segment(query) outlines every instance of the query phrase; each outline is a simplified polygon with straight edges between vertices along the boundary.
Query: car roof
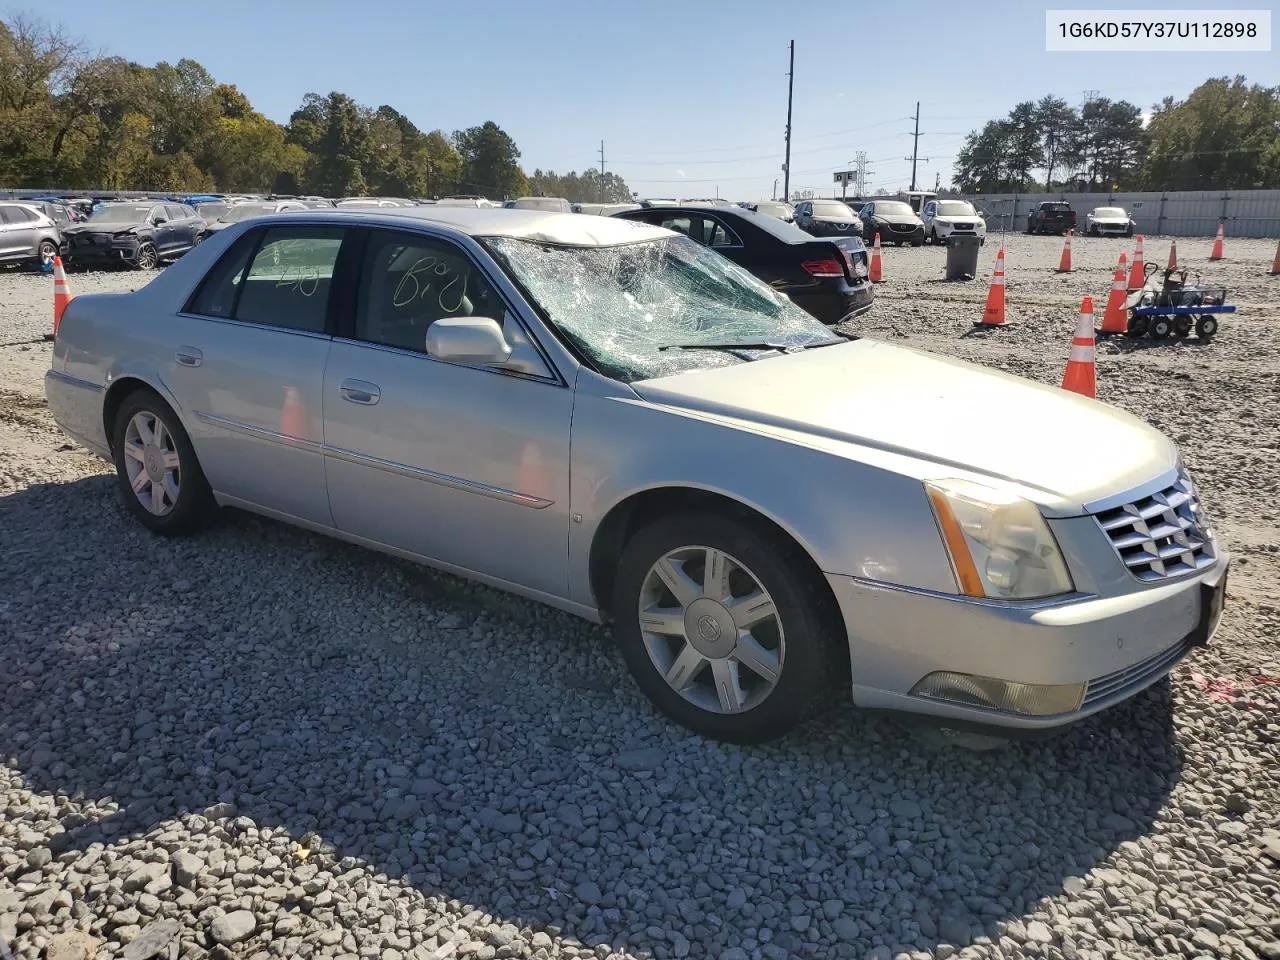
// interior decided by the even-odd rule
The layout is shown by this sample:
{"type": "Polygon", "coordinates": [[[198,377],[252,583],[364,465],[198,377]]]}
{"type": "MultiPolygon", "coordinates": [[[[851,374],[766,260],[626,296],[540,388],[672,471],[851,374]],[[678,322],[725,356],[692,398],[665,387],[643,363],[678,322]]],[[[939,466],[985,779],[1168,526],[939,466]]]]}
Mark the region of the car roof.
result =
{"type": "MultiPolygon", "coordinates": [[[[387,227],[403,226],[405,221],[417,221],[424,225],[445,226],[461,234],[474,237],[506,237],[566,246],[591,247],[614,246],[676,236],[673,231],[620,218],[520,209],[449,207],[436,205],[425,207],[351,207],[289,212],[287,223],[295,224],[304,217],[312,221],[341,224],[354,222],[387,227]]],[[[283,215],[280,221],[254,219],[253,223],[285,222],[283,215]]]]}

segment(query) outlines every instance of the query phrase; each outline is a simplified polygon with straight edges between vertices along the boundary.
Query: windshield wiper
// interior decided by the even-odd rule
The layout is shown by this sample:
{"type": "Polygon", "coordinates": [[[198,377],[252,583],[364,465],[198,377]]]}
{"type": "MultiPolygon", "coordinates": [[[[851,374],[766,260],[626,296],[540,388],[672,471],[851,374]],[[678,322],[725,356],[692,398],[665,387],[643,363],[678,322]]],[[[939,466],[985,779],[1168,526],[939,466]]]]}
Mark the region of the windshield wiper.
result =
{"type": "Polygon", "coordinates": [[[789,353],[798,352],[804,349],[804,346],[789,345],[766,340],[746,342],[712,342],[673,344],[665,344],[659,347],[659,351],[674,349],[701,349],[733,351],[737,350],[768,349],[789,353]]]}

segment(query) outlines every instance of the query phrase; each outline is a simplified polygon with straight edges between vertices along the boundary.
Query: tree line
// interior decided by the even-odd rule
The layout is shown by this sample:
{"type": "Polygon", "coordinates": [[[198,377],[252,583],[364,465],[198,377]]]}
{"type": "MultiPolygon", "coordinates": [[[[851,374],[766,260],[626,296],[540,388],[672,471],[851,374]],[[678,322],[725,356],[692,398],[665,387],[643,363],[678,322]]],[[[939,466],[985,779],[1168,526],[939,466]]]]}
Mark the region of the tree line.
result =
{"type": "Polygon", "coordinates": [[[19,16],[0,21],[0,186],[119,190],[142,189],[179,192],[284,193],[418,197],[476,194],[498,199],[536,193],[564,197],[572,201],[630,201],[631,191],[617,174],[523,172],[516,142],[492,120],[448,135],[442,130],[423,131],[393,106],[368,107],[339,92],[307,95],[284,126],[258,112],[236,85],[217,82],[199,62],[189,59],[147,67],[119,57],[91,55],[82,42],[34,17],[19,16]]]}
{"type": "Polygon", "coordinates": [[[967,136],[955,162],[953,185],[965,193],[1050,191],[1246,189],[1280,187],[1280,88],[1247,84],[1244,76],[1207,79],[1181,102],[1169,96],[1154,107],[1145,125],[1141,109],[1131,102],[1098,96],[1086,99],[1078,109],[1056,95],[1019,103],[1004,118],[993,120],[967,136]]]}

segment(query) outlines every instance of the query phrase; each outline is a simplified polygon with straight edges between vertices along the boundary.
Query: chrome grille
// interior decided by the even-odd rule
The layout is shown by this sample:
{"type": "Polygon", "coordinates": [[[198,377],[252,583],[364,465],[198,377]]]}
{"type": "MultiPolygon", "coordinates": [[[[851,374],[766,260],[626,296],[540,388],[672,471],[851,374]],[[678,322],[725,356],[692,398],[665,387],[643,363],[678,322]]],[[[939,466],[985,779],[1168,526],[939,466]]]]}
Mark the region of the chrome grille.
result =
{"type": "Polygon", "coordinates": [[[1183,641],[1143,661],[1095,679],[1089,682],[1081,705],[1082,709],[1122,693],[1132,693],[1169,672],[1190,649],[1189,641],[1183,641]]]}
{"type": "Polygon", "coordinates": [[[1216,557],[1214,541],[1203,517],[1195,484],[1185,472],[1180,472],[1176,481],[1168,487],[1142,498],[1096,515],[1098,521],[1130,573],[1142,581],[1153,582],[1188,574],[1212,565],[1216,557]]]}

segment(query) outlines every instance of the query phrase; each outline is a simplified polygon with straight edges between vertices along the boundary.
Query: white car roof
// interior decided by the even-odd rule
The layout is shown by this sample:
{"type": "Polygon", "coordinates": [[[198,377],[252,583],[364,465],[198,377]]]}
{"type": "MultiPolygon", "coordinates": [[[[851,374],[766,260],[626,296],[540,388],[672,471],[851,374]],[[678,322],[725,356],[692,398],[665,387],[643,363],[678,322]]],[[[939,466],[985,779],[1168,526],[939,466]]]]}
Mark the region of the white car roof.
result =
{"type": "MultiPolygon", "coordinates": [[[[447,207],[436,206],[377,209],[377,217],[412,219],[444,224],[472,236],[501,236],[569,246],[613,246],[673,236],[673,231],[630,220],[520,209],[447,207]]],[[[348,209],[350,213],[334,210],[338,216],[368,216],[374,212],[369,209],[348,209]]]]}

